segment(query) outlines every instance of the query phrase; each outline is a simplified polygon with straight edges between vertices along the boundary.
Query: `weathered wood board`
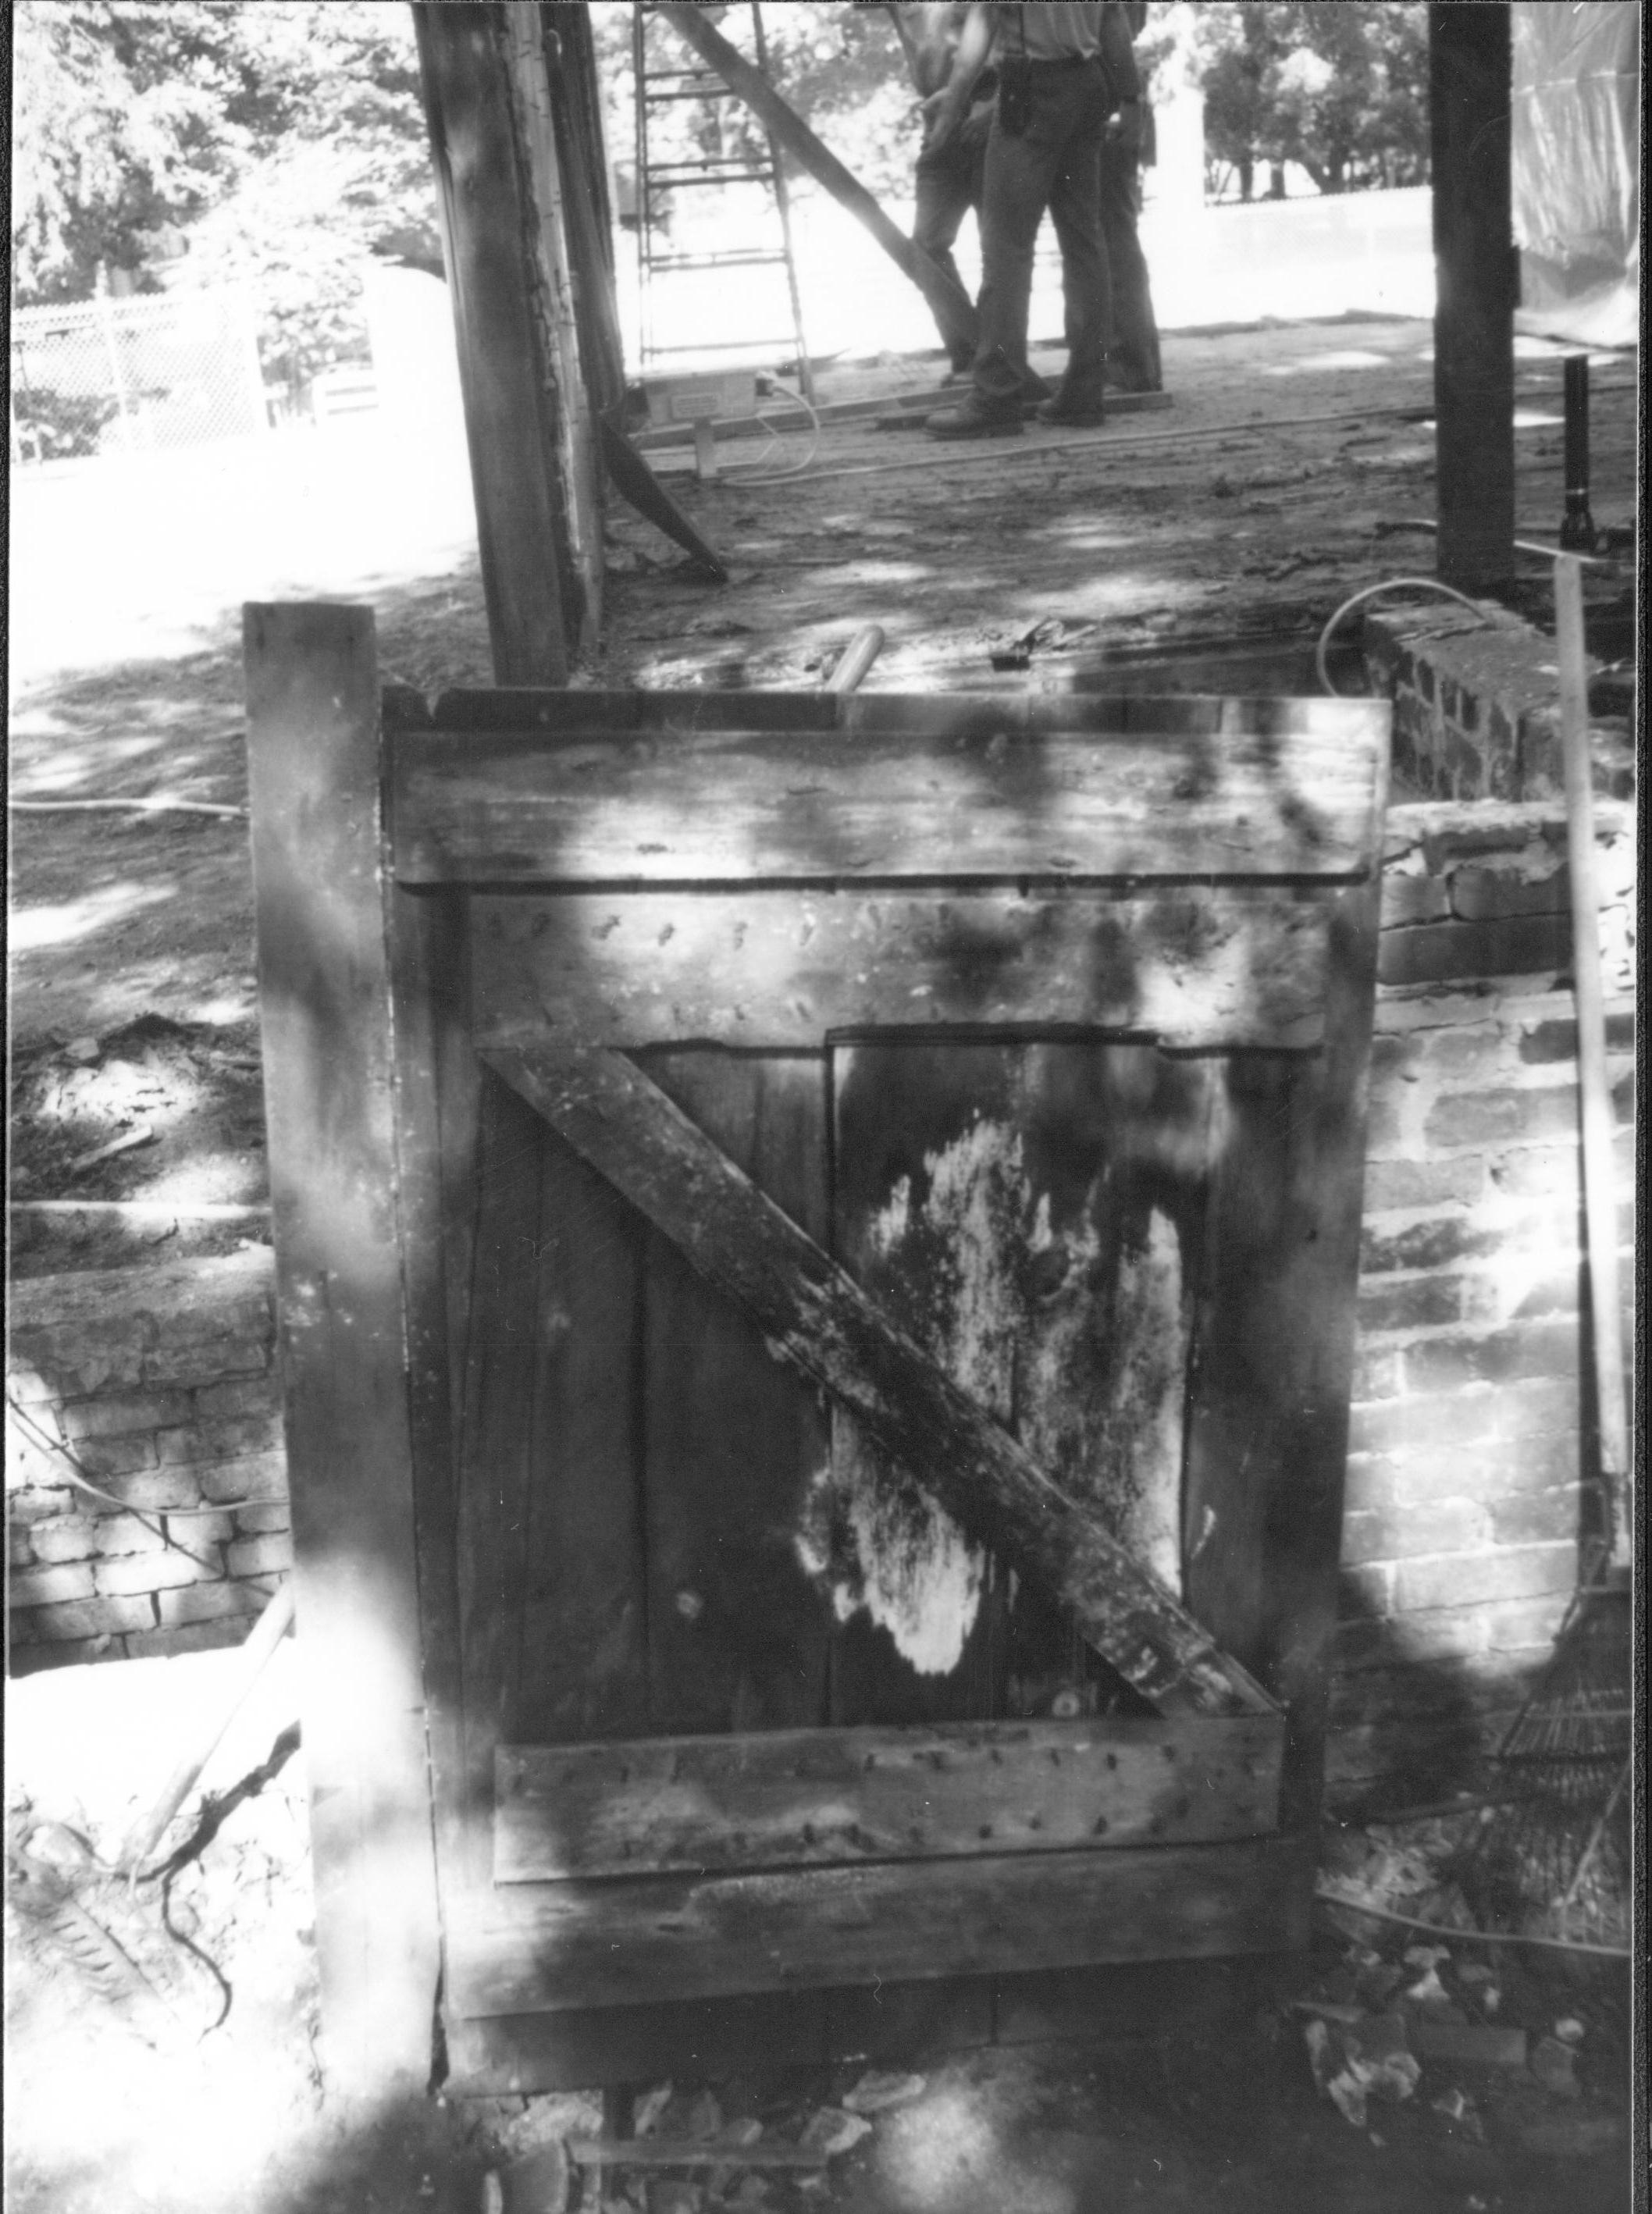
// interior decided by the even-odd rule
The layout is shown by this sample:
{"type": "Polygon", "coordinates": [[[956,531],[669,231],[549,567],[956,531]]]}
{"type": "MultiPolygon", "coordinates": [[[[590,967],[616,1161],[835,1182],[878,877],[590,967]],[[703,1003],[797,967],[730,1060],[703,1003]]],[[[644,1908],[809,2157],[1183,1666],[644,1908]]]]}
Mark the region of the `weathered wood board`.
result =
{"type": "MultiPolygon", "coordinates": [[[[444,2012],[456,2083],[508,2089],[636,2075],[676,2052],[824,2056],[884,2049],[889,2016],[943,2043],[1044,2018],[1004,1995],[1028,1974],[1063,2005],[1072,1966],[1268,1951],[1303,1940],[1346,1417],[1385,712],[1374,703],[496,692],[385,700],[379,765],[390,838],[350,880],[351,930],[381,932],[369,1143],[402,1252],[374,1355],[397,1350],[398,1429],[371,1371],[386,1459],[372,1496],[315,1442],[318,1410],[353,1410],[355,1339],[332,1330],[340,1376],[300,1395],[316,1485],[300,1535],[300,1578],[369,1541],[388,1505],[415,1515],[425,1707],[409,1691],[390,1764],[406,1782],[424,1722],[444,1916],[444,2012]]],[[[333,1143],[309,1074],[285,1142],[286,1190],[303,1184],[303,1147],[333,1143]]],[[[347,1782],[317,1820],[323,1861],[365,1850],[347,1782]]],[[[325,916],[340,889],[284,828],[275,849],[325,916]]],[[[301,684],[266,727],[334,729],[336,712],[301,684]]],[[[299,1259],[335,1228],[309,1214],[277,1230],[299,1259]]],[[[260,936],[281,949],[286,917],[260,889],[260,936]]],[[[350,1889],[333,1885],[322,1913],[336,1948],[350,1889]]],[[[340,827],[350,854],[368,830],[358,792],[340,827]]]]}
{"type": "Polygon", "coordinates": [[[1049,1037],[1073,1031],[1144,1036],[1181,1049],[1310,1049],[1322,1038],[1328,921],[1322,905],[1250,890],[1188,886],[1145,897],[1008,890],[916,896],[829,892],[572,894],[546,897],[478,895],[473,903],[474,1018],[478,1044],[518,1043],[549,1034],[625,1050],[700,1038],[733,1042],[744,1050],[816,1050],[828,1035],[958,1028],[1049,1037]]]}
{"type": "Polygon", "coordinates": [[[1113,1716],[1083,1722],[1036,1721],[851,1731],[815,1729],[578,1746],[501,1748],[496,1758],[493,1881],[497,1883],[819,1865],[872,1860],[950,1858],[1262,1835],[1276,1828],[1282,1718],[1182,1719],[1174,1723],[1113,1716]]]}
{"type": "Polygon", "coordinates": [[[1073,1611],[1087,1636],[1130,1683],[1166,1711],[1267,1712],[1271,1703],[1252,1680],[1091,1515],[1080,1514],[997,1422],[939,1369],[627,1059],[608,1053],[546,1048],[490,1051],[487,1062],[685,1252],[702,1275],[753,1316],[776,1355],[799,1367],[850,1408],[860,1424],[941,1501],[1036,1570],[1073,1611]]]}
{"type": "Polygon", "coordinates": [[[1180,743],[1074,729],[919,737],[836,731],[815,733],[805,749],[781,734],[702,731],[622,739],[595,724],[555,736],[481,732],[458,744],[446,732],[401,731],[391,741],[392,804],[397,878],[406,884],[556,883],[568,886],[834,883],[941,884],[1270,877],[1312,880],[1356,877],[1372,846],[1369,755],[1336,736],[1201,737],[1180,743]]]}
{"type": "Polygon", "coordinates": [[[945,1865],[916,1861],[699,1878],[507,1885],[471,1902],[450,1927],[447,1959],[451,2003],[467,2017],[687,1999],[729,1990],[753,1993],[1068,1966],[1076,1958],[1093,1962],[1279,1949],[1306,1921],[1301,1878],[1308,1862],[1301,1840],[1276,1836],[1215,1843],[960,1859],[945,1865]]]}

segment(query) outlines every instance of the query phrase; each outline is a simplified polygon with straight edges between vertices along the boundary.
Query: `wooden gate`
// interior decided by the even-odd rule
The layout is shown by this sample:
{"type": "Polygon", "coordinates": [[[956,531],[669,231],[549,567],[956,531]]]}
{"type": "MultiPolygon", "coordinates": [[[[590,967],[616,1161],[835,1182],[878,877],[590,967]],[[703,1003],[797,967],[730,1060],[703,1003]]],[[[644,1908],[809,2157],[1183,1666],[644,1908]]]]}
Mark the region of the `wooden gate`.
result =
{"type": "Polygon", "coordinates": [[[325,1977],[335,2018],[367,2021],[363,1985],[429,1970],[419,1796],[434,1810],[445,2039],[458,2086],[503,2089],[633,2076],[669,2054],[822,2057],[945,1997],[955,2029],[986,2036],[1018,1975],[1286,1948],[1304,1937],[1340,1523],[1388,709],[1366,702],[502,691],[378,699],[365,613],[313,608],[248,610],[254,848],[280,1300],[325,1977]]]}

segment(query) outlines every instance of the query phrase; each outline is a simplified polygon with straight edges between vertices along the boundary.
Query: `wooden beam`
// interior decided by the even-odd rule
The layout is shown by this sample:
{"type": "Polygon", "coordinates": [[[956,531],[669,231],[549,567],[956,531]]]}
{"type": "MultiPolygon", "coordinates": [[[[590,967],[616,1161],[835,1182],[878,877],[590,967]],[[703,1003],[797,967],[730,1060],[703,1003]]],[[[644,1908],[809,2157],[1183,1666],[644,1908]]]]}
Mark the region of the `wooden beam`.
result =
{"type": "Polygon", "coordinates": [[[756,115],[778,144],[861,223],[921,291],[934,314],[948,345],[975,346],[978,321],[968,296],[893,223],[872,195],[830,151],[774,89],[764,75],[715,29],[695,6],[664,0],[654,9],[756,115]]]}
{"type": "Polygon", "coordinates": [[[1507,587],[1514,576],[1514,312],[1519,298],[1519,275],[1511,214],[1511,7],[1503,0],[1465,6],[1456,0],[1436,0],[1429,7],[1433,234],[1438,287],[1435,316],[1437,570],[1441,580],[1473,593],[1507,587]]]}
{"type": "Polygon", "coordinates": [[[566,525],[575,591],[569,633],[572,655],[596,649],[601,638],[606,553],[599,436],[592,398],[587,388],[579,326],[593,312],[573,268],[564,149],[559,144],[548,47],[556,42],[548,20],[556,11],[545,5],[514,5],[502,11],[503,42],[513,101],[517,143],[523,155],[523,183],[529,201],[529,250],[536,251],[538,280],[533,297],[543,356],[550,369],[558,480],[566,525]]]}
{"type": "Polygon", "coordinates": [[[562,1746],[501,1747],[496,1758],[493,1880],[496,1883],[835,1864],[876,1859],[938,1858],[1191,1842],[1269,1833],[1276,1826],[1282,1717],[1181,1717],[1172,1722],[1121,1717],[1073,1722],[1045,1720],[909,1728],[787,1731],[562,1746]]]}
{"type": "Polygon", "coordinates": [[[438,1954],[414,1538],[406,1308],[391,1107],[394,1061],[378,781],[378,705],[372,615],[362,608],[250,605],[244,613],[252,850],[280,1348],[315,1879],[316,1929],[329,2077],[341,2089],[423,2090],[430,2073],[438,1954]]]}
{"type": "Polygon", "coordinates": [[[1300,1838],[1273,1837],[1205,1844],[863,1865],[727,1876],[509,1886],[459,1908],[449,1930],[448,1975],[456,2014],[468,2018],[711,1997],[1066,1966],[1076,1957],[1101,1963],[1280,1950],[1305,1941],[1311,1855],[1300,1838]]]}
{"type": "Polygon", "coordinates": [[[570,665],[569,633],[578,627],[568,520],[557,469],[557,407],[537,321],[530,237],[537,218],[524,193],[511,75],[504,45],[506,9],[476,4],[413,9],[452,302],[477,517],[480,554],[496,682],[505,685],[566,684],[570,665]]]}
{"type": "Polygon", "coordinates": [[[550,1047],[490,1050],[484,1058],[686,1255],[699,1273],[755,1319],[773,1355],[799,1368],[848,1408],[872,1436],[981,1539],[1000,1547],[1072,1611],[1081,1631],[1137,1689],[1166,1712],[1272,1713],[1272,1703],[1161,1586],[1045,1475],[1028,1454],[877,1309],[856,1285],[628,1061],[611,1052],[550,1047]]]}
{"type": "Polygon", "coordinates": [[[1364,874],[1374,846],[1373,717],[1359,715],[1338,734],[1188,739],[1178,744],[1093,730],[1022,733],[1011,719],[970,715],[970,734],[916,737],[850,728],[812,735],[805,749],[790,736],[707,731],[623,737],[597,714],[549,740],[533,735],[480,734],[461,745],[442,732],[398,733],[389,745],[397,875],[402,884],[479,883],[631,885],[876,883],[919,884],[1245,878],[1353,878],[1364,874]]]}
{"type": "Polygon", "coordinates": [[[992,1026],[999,1035],[1111,1031],[1183,1049],[1314,1047],[1322,1037],[1328,920],[1324,904],[1297,902],[1288,891],[1188,887],[1131,898],[1060,890],[1043,897],[1006,890],[959,894],[769,891],[473,896],[473,1006],[477,1043],[515,1043],[548,1032],[628,1051],[684,1040],[719,1038],[751,1049],[813,1050],[831,1033],[992,1026]]]}

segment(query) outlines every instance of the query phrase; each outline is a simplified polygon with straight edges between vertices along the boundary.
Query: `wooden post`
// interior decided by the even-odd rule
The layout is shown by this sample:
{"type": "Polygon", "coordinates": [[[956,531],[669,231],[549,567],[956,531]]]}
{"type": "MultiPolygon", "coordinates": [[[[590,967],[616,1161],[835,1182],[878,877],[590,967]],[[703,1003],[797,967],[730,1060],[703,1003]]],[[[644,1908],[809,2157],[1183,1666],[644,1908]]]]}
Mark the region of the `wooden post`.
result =
{"type": "Polygon", "coordinates": [[[1437,272],[1435,344],[1437,573],[1459,589],[1484,593],[1507,585],[1514,576],[1514,494],[1513,315],[1518,295],[1518,265],[1512,232],[1510,163],[1511,10],[1505,0],[1432,0],[1429,9],[1433,233],[1437,272]]]}
{"type": "Polygon", "coordinates": [[[840,162],[772,86],[767,77],[706,21],[698,7],[676,0],[661,0],[656,11],[759,118],[774,141],[864,225],[923,294],[949,343],[973,346],[977,333],[975,310],[965,292],[896,226],[868,190],[840,162]]]}
{"type": "Polygon", "coordinates": [[[492,5],[456,5],[413,9],[428,128],[437,178],[474,490],[480,559],[496,681],[505,685],[565,685],[569,671],[568,633],[578,627],[567,513],[558,476],[556,404],[537,323],[530,240],[537,223],[523,184],[531,169],[519,147],[502,10],[492,5]]]}
{"type": "Polygon", "coordinates": [[[407,1347],[392,1102],[393,1050],[378,769],[378,701],[372,615],[365,609],[315,605],[248,606],[244,617],[252,841],[282,1376],[296,1558],[294,1573],[327,2070],[336,2089],[363,2095],[422,2092],[429,2080],[439,1955],[414,1547],[407,1347]]]}
{"type": "Polygon", "coordinates": [[[563,172],[566,156],[555,126],[545,18],[553,11],[542,5],[515,5],[504,11],[503,27],[525,185],[533,202],[524,247],[537,260],[535,291],[540,337],[554,392],[559,477],[578,587],[574,641],[595,646],[600,636],[605,554],[597,432],[584,376],[577,308],[578,287],[573,271],[563,172]]]}

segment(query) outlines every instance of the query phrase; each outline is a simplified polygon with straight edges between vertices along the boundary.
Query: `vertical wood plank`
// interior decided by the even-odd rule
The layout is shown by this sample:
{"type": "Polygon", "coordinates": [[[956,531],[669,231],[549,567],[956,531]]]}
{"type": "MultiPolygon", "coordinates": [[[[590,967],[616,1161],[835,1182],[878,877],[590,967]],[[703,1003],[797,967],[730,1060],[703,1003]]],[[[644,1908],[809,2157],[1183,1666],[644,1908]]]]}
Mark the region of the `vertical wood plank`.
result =
{"type": "Polygon", "coordinates": [[[1514,571],[1514,315],[1520,283],[1512,225],[1511,169],[1512,7],[1505,3],[1461,6],[1457,0],[1434,0],[1429,9],[1433,237],[1439,285],[1435,315],[1437,569],[1441,579],[1467,591],[1487,592],[1510,583],[1514,571]]]}
{"type": "Polygon", "coordinates": [[[527,1599],[527,1538],[535,1483],[535,1388],[537,1370],[540,1204],[544,1125],[506,1087],[487,1076],[481,1092],[476,1210],[459,1469],[458,1595],[462,1658],[466,1881],[475,1886],[488,1881],[493,1750],[509,1736],[517,1694],[520,1626],[527,1599]]]}
{"type": "Polygon", "coordinates": [[[642,1495],[641,1291],[648,1232],[633,1210],[553,1131],[541,1129],[538,1263],[531,1303],[534,1351],[531,1480],[522,1538],[523,1583],[513,1669],[510,1733],[516,1742],[558,1742],[645,1734],[651,1726],[646,1663],[647,1595],[642,1495]]]}
{"type": "MultiPolygon", "coordinates": [[[[1069,1495],[1092,1502],[1103,1524],[1172,1588],[1180,1587],[1184,1406],[1203,1223],[1210,1080],[1208,1063],[1170,1058],[1142,1045],[861,1046],[839,1057],[836,1161],[840,1257],[1036,1456],[1069,1495]]],[[[959,1672],[943,1692],[890,1649],[921,1644],[912,1630],[852,1618],[840,1636],[835,1665],[842,1720],[927,1718],[939,1697],[948,1712],[1047,1713],[1056,1697],[1129,1709],[1134,1695],[1086,1650],[1067,1617],[1036,1587],[985,1570],[959,1672]]],[[[909,1501],[902,1537],[881,1527],[871,1542],[914,1570],[927,1509],[909,1501]]],[[[840,1478],[854,1497],[872,1477],[849,1423],[841,1425],[840,1478]]],[[[958,1563],[929,1554],[937,1624],[959,1596],[958,1563]]]]}
{"type": "Polygon", "coordinates": [[[459,1879],[465,1863],[466,1802],[462,1751],[462,1666],[458,1586],[459,1446],[475,1210],[475,1160],[480,1068],[470,1045],[466,1013],[466,902],[462,895],[415,897],[395,891],[389,900],[391,976],[395,1007],[395,1105],[407,1326],[416,1539],[438,1880],[444,1886],[459,1879]]]}
{"type": "Polygon", "coordinates": [[[392,1094],[394,1058],[380,807],[377,693],[372,616],[366,609],[311,604],[248,607],[244,621],[257,959],[305,1737],[315,1873],[317,1943],[329,2075],[341,2089],[422,2089],[430,2071],[438,1951],[414,1546],[413,1456],[392,1094]]]}
{"type": "MultiPolygon", "coordinates": [[[[815,1726],[826,1722],[829,1624],[825,1601],[805,1567],[807,1524],[823,1486],[830,1453],[826,1418],[812,1390],[771,1359],[750,1321],[708,1292],[673,1245],[655,1232],[650,1241],[646,1301],[646,1469],[650,1670],[655,1728],[668,1734],[815,1726]]],[[[825,1073],[820,1056],[756,1056],[701,1049],[649,1055],[647,1073],[799,1226],[821,1238],[827,1224],[825,1073]]]]}
{"type": "Polygon", "coordinates": [[[454,314],[495,681],[503,685],[565,684],[570,670],[567,629],[572,567],[566,506],[556,469],[557,431],[554,397],[535,315],[530,210],[524,199],[511,83],[503,48],[504,12],[492,5],[416,8],[413,14],[454,314]]]}
{"type": "Polygon", "coordinates": [[[1377,943],[1376,887],[1367,884],[1341,895],[1333,916],[1325,1049],[1311,1056],[1235,1055],[1228,1061],[1215,1125],[1207,1266],[1188,1450],[1188,1604],[1201,1621],[1289,1709],[1280,1818],[1283,1829],[1306,1828],[1318,1820],[1331,1636],[1335,1624],[1363,1179],[1366,1104],[1377,943]]]}

